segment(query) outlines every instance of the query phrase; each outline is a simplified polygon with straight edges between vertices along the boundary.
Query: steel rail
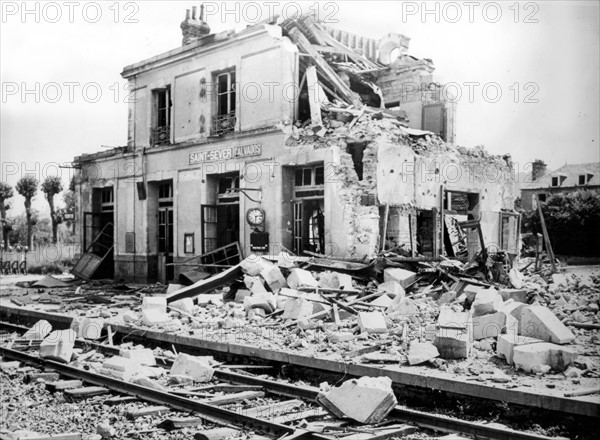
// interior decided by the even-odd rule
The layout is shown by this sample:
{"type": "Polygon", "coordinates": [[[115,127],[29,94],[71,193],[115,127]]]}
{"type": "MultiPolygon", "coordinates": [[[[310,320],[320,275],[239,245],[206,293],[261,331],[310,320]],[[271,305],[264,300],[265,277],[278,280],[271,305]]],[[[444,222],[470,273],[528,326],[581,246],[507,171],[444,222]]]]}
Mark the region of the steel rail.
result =
{"type": "Polygon", "coordinates": [[[49,368],[65,376],[81,380],[94,385],[105,387],[117,392],[155,403],[169,406],[180,411],[196,413],[200,417],[221,424],[238,428],[250,428],[263,433],[281,436],[301,433],[303,438],[315,440],[331,440],[331,437],[308,431],[295,429],[289,426],[253,417],[240,413],[165,392],[126,382],[120,380],[70,366],[62,363],[30,355],[16,350],[0,347],[0,353],[3,357],[19,361],[29,365],[49,368]]]}
{"type": "MultiPolygon", "coordinates": [[[[504,428],[486,425],[443,415],[435,414],[408,408],[399,404],[391,411],[390,416],[404,422],[439,431],[472,435],[478,438],[486,438],[498,440],[559,440],[561,437],[551,437],[504,428]]],[[[319,391],[317,387],[305,386],[299,386],[246,375],[216,368],[214,375],[220,379],[241,384],[262,386],[266,391],[275,394],[302,400],[315,401],[319,391]]],[[[103,351],[113,353],[118,351],[117,347],[105,346],[91,341],[78,341],[103,351]]],[[[12,324],[7,324],[16,330],[25,330],[28,328],[12,324]]],[[[6,322],[0,322],[0,326],[5,326],[6,322]]]]}

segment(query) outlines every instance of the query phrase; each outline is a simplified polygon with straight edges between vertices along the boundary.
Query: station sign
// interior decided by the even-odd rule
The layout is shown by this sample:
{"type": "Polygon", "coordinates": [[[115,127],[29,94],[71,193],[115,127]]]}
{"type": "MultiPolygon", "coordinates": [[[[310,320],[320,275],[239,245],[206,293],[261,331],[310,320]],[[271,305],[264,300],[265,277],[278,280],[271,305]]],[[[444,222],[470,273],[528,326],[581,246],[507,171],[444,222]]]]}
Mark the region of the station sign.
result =
{"type": "Polygon", "coordinates": [[[262,143],[255,143],[253,144],[243,145],[217,149],[207,150],[195,152],[189,154],[189,164],[191,165],[203,163],[207,162],[228,160],[254,156],[258,156],[262,154],[262,143]]]}

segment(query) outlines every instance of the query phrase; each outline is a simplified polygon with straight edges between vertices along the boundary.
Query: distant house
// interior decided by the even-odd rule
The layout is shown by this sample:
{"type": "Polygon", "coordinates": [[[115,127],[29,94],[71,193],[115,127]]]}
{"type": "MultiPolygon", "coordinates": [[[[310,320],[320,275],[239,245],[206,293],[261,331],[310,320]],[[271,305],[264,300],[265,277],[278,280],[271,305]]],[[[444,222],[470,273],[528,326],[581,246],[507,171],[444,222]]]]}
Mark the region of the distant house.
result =
{"type": "Polygon", "coordinates": [[[572,192],[583,189],[591,189],[600,190],[600,163],[593,163],[575,164],[567,164],[549,173],[544,173],[546,166],[533,168],[536,172],[532,182],[524,185],[521,189],[521,198],[522,208],[526,210],[537,209],[536,199],[536,194],[540,201],[544,202],[548,196],[558,193],[572,192]]]}

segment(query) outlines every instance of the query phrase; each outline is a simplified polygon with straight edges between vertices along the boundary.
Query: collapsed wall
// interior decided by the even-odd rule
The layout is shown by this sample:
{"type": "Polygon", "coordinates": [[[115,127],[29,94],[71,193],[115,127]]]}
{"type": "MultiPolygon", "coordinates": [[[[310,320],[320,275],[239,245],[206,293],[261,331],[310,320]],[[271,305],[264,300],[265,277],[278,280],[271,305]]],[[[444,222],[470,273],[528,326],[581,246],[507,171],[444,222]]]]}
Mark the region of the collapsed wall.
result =
{"type": "Polygon", "coordinates": [[[405,128],[401,122],[375,111],[354,116],[359,118],[354,124],[341,122],[343,113],[333,112],[323,118],[323,127],[310,127],[295,129],[296,136],[288,138],[287,147],[313,144],[313,148],[331,148],[336,162],[334,178],[329,180],[335,185],[334,200],[326,201],[341,212],[341,221],[331,233],[336,253],[356,257],[371,256],[382,249],[382,232],[385,222],[389,228],[400,232],[394,245],[407,244],[416,240],[417,233],[416,216],[420,210],[443,209],[444,190],[479,194],[478,212],[486,242],[496,243],[499,232],[500,212],[512,209],[514,200],[513,188],[514,177],[510,156],[491,156],[480,146],[470,149],[445,142],[433,133],[405,128]],[[388,209],[387,222],[383,215],[386,205],[388,209]],[[316,129],[322,133],[317,135],[316,129]]]}

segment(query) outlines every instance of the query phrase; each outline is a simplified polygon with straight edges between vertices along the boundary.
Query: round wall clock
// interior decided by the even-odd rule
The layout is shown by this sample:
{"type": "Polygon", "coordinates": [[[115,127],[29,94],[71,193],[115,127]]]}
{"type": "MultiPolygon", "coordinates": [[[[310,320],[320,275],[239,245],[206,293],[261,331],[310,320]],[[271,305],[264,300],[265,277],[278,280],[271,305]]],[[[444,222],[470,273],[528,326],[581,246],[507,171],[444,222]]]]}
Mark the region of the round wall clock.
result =
{"type": "Polygon", "coordinates": [[[259,208],[250,208],[246,213],[246,219],[248,223],[252,226],[258,226],[262,225],[265,221],[265,212],[263,209],[259,208]]]}

